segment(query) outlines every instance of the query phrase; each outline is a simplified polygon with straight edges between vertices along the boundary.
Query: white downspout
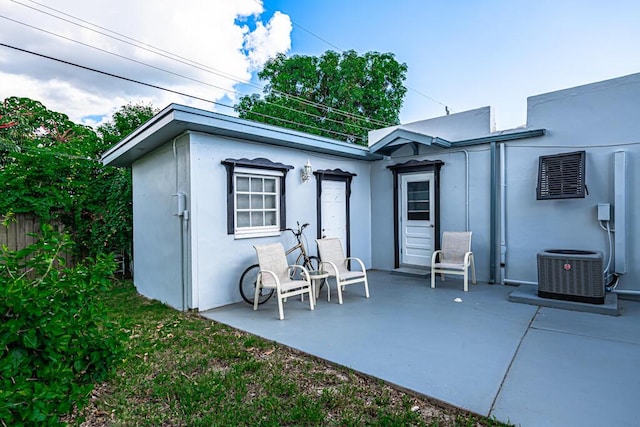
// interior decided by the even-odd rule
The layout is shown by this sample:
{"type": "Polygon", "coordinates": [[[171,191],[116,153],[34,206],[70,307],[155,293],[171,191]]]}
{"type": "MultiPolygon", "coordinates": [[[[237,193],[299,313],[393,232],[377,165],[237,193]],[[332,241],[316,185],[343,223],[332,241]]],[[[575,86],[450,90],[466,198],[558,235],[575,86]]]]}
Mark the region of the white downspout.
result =
{"type": "Polygon", "coordinates": [[[501,143],[500,146],[499,166],[500,174],[500,273],[501,283],[505,285],[527,285],[538,286],[537,282],[528,281],[516,279],[508,279],[506,276],[506,254],[507,250],[506,239],[506,222],[507,218],[506,199],[506,148],[505,143],[501,143]]]}
{"type": "Polygon", "coordinates": [[[467,150],[461,150],[465,155],[465,231],[470,231],[470,225],[469,202],[469,154],[467,150]]]}
{"type": "Polygon", "coordinates": [[[190,306],[188,289],[187,288],[188,276],[187,278],[188,270],[187,250],[188,238],[188,230],[189,212],[187,209],[186,194],[180,191],[179,178],[179,162],[176,143],[177,137],[172,140],[175,169],[175,193],[172,195],[177,197],[176,204],[176,214],[180,219],[180,240],[181,286],[182,311],[187,311],[190,306]]]}
{"type": "Polygon", "coordinates": [[[500,279],[505,280],[506,274],[506,195],[506,151],[505,144],[501,142],[500,147],[500,192],[500,279]]]}

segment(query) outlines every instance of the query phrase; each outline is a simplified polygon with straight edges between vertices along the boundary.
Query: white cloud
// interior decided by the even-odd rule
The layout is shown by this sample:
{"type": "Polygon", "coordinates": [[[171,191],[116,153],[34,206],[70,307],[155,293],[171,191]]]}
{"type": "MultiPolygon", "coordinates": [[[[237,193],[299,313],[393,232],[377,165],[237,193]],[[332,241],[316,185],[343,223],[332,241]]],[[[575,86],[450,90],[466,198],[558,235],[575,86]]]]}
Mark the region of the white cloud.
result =
{"type": "MultiPolygon", "coordinates": [[[[27,0],[23,0],[30,8],[11,2],[2,14],[20,23],[0,19],[0,38],[6,44],[44,54],[49,56],[213,101],[224,99],[237,100],[235,92],[241,81],[249,81],[252,72],[263,65],[266,60],[279,52],[288,52],[291,47],[291,20],[277,11],[265,25],[260,19],[264,11],[261,2],[253,0],[185,0],[181,2],[158,0],[152,3],[141,0],[114,0],[99,7],[90,2],[75,0],[58,0],[54,8],[68,16],[27,0]],[[39,12],[35,8],[80,24],[75,25],[39,12]],[[144,42],[147,50],[140,48],[132,39],[144,42]],[[81,27],[91,27],[90,22],[104,28],[92,27],[95,32],[81,27]],[[49,34],[60,34],[81,44],[49,34]],[[89,46],[112,52],[108,54],[89,46]],[[97,33],[109,33],[112,37],[97,33]],[[35,28],[45,29],[48,34],[35,28]]],[[[0,100],[10,96],[26,96],[40,101],[50,109],[67,114],[72,120],[80,122],[83,117],[108,115],[127,102],[149,102],[160,109],[173,101],[230,114],[232,110],[132,83],[9,49],[0,46],[0,100]]]]}
{"type": "Polygon", "coordinates": [[[245,47],[252,65],[257,69],[261,68],[268,59],[275,56],[279,52],[287,52],[291,47],[291,42],[290,35],[292,28],[292,24],[289,16],[276,12],[266,26],[259,21],[255,30],[246,36],[245,47]]]}

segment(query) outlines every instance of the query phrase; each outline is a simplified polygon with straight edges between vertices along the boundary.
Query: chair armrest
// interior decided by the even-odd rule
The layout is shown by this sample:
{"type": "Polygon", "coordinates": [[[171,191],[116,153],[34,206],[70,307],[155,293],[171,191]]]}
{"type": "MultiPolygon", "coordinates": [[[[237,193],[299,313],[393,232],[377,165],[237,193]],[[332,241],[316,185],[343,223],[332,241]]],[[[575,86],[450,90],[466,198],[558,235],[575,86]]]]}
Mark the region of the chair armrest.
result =
{"type": "Polygon", "coordinates": [[[439,256],[442,252],[442,250],[437,250],[433,252],[432,256],[432,260],[431,265],[435,264],[437,260],[438,254],[439,256]]]}
{"type": "Polygon", "coordinates": [[[321,261],[320,265],[323,270],[328,270],[332,270],[333,271],[328,271],[331,276],[336,276],[336,278],[339,274],[339,271],[337,267],[333,262],[325,261],[321,261]],[[331,267],[328,269],[326,267],[326,266],[331,267]]]}
{"type": "Polygon", "coordinates": [[[474,257],[473,256],[473,252],[466,252],[464,258],[464,265],[465,267],[470,265],[470,258],[474,257]]]}
{"type": "MultiPolygon", "coordinates": [[[[261,270],[257,273],[260,277],[261,283],[262,281],[262,277],[261,279],[262,274],[267,274],[271,276],[275,280],[277,288],[280,284],[280,281],[276,274],[272,271],[268,270],[261,270]]],[[[271,286],[266,286],[269,287],[271,286]]]]}
{"type": "Polygon", "coordinates": [[[307,282],[310,281],[310,278],[308,270],[303,266],[302,265],[292,264],[294,265],[289,265],[288,269],[290,273],[293,270],[298,269],[302,270],[303,274],[303,276],[307,282]]]}
{"type": "Polygon", "coordinates": [[[355,261],[360,265],[361,269],[361,271],[366,272],[366,269],[362,260],[356,257],[349,257],[345,258],[345,263],[346,263],[350,260],[354,260],[355,261]]]}

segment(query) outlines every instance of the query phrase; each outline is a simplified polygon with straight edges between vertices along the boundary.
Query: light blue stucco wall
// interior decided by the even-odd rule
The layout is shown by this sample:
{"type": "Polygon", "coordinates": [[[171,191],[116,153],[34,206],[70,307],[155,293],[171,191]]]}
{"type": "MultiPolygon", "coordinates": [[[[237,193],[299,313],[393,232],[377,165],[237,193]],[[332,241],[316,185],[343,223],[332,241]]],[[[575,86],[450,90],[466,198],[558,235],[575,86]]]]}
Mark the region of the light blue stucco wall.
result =
{"type": "Polygon", "coordinates": [[[369,163],[327,155],[205,134],[190,133],[192,194],[191,232],[192,236],[191,250],[192,280],[194,292],[194,304],[202,310],[240,301],[238,282],[242,272],[248,266],[257,262],[253,245],[280,242],[287,248],[296,243],[290,232],[285,232],[281,236],[237,239],[232,235],[227,235],[226,182],[226,170],[220,161],[230,158],[238,159],[243,158],[253,159],[263,157],[275,162],[295,166],[286,176],[286,204],[287,226],[295,228],[296,221],[311,224],[305,231],[310,251],[316,254],[316,182],[314,177],[307,183],[301,183],[300,170],[309,159],[314,170],[338,168],[356,174],[352,181],[351,204],[351,254],[361,258],[367,267],[371,267],[371,249],[370,242],[371,224],[369,163]]]}
{"type": "MultiPolygon", "coordinates": [[[[504,191],[505,234],[496,236],[498,243],[504,240],[505,266],[502,279],[537,282],[537,251],[550,248],[565,248],[601,250],[605,255],[605,264],[610,251],[606,232],[601,229],[596,216],[597,203],[611,203],[614,211],[623,207],[615,206],[614,169],[614,152],[625,151],[627,164],[626,185],[626,229],[616,229],[615,235],[619,241],[625,239],[626,272],[620,279],[619,289],[640,290],[640,250],[637,245],[640,234],[640,200],[638,189],[640,181],[640,104],[640,74],[532,97],[528,101],[528,128],[546,128],[545,136],[496,144],[496,162],[500,162],[500,145],[504,143],[505,187],[501,187],[499,175],[496,187],[497,201],[504,191]],[[536,192],[539,156],[586,150],[586,183],[589,193],[584,199],[536,200],[536,192]]],[[[409,147],[398,150],[389,158],[374,163],[371,176],[372,202],[372,263],[375,268],[389,270],[394,267],[393,202],[392,174],[386,166],[412,160],[440,160],[444,162],[440,175],[441,231],[466,229],[465,211],[469,216],[469,230],[473,231],[473,246],[479,280],[489,280],[491,206],[490,143],[467,147],[469,182],[468,209],[465,204],[465,152],[458,149],[439,150],[421,145],[420,155],[415,156],[409,147]]],[[[447,127],[464,127],[464,115],[457,114],[420,122],[421,130],[428,135],[437,136],[448,134],[447,127]]],[[[472,116],[471,127],[478,130],[491,128],[491,115],[479,108],[472,116]]],[[[389,131],[377,131],[377,135],[386,135],[389,131]]],[[[499,221],[501,209],[497,209],[496,215],[499,221]]]]}
{"type": "Polygon", "coordinates": [[[179,309],[189,308],[186,286],[183,290],[182,248],[181,240],[185,235],[182,231],[181,219],[177,215],[177,204],[175,194],[179,191],[189,193],[188,143],[185,137],[176,141],[175,147],[169,143],[135,162],[132,167],[133,197],[134,276],[134,283],[141,294],[161,301],[179,309]]]}
{"type": "Polygon", "coordinates": [[[428,153],[416,156],[401,152],[389,159],[376,162],[372,167],[372,206],[373,210],[372,227],[376,232],[372,234],[372,251],[374,268],[389,270],[394,269],[394,255],[393,190],[393,176],[387,166],[403,163],[409,160],[439,160],[445,163],[440,170],[440,231],[463,231],[467,229],[467,216],[468,214],[469,230],[473,232],[472,249],[476,257],[476,267],[479,280],[489,280],[490,202],[490,155],[488,145],[478,147],[469,147],[465,150],[422,150],[428,153]],[[468,205],[466,195],[467,156],[468,158],[468,205]]]}
{"type": "MultiPolygon", "coordinates": [[[[170,141],[133,163],[135,284],[141,293],[180,308],[208,309],[239,301],[238,281],[243,269],[256,261],[253,245],[278,241],[288,247],[294,243],[289,233],[273,237],[239,239],[227,234],[226,171],[221,161],[227,158],[264,158],[296,167],[287,174],[287,226],[294,226],[296,221],[311,223],[306,233],[311,252],[315,252],[316,222],[316,178],[303,185],[299,171],[309,158],[314,169],[341,169],[358,175],[352,181],[351,208],[351,254],[363,259],[367,267],[388,270],[394,269],[393,176],[387,166],[413,160],[439,160],[444,163],[440,172],[440,230],[473,230],[472,249],[475,255],[478,279],[485,281],[490,278],[491,206],[491,157],[490,144],[444,149],[422,145],[417,156],[408,145],[379,161],[364,161],[209,134],[188,132],[174,142],[170,141]],[[188,222],[177,216],[175,192],[187,193],[188,222]]],[[[614,155],[624,150],[627,164],[625,209],[627,213],[625,230],[613,223],[618,242],[625,240],[626,273],[621,277],[619,289],[640,290],[640,198],[637,191],[640,176],[640,74],[636,75],[532,97],[528,101],[528,129],[546,129],[545,136],[496,144],[496,160],[500,162],[500,152],[504,151],[504,187],[496,180],[497,200],[504,200],[504,234],[496,236],[498,243],[503,242],[505,261],[502,279],[536,282],[536,252],[549,248],[598,249],[609,255],[607,236],[596,220],[597,203],[611,203],[618,214],[623,210],[616,199],[614,155]],[[537,169],[540,155],[586,150],[586,182],[589,193],[584,199],[536,201],[537,169]]],[[[451,139],[485,137],[493,131],[493,115],[490,109],[482,108],[406,125],[413,131],[451,139]]],[[[387,129],[374,132],[380,139],[390,133],[387,129]]]]}
{"type": "Polygon", "coordinates": [[[627,161],[626,230],[612,222],[615,239],[626,239],[627,273],[621,276],[619,289],[640,290],[640,252],[638,243],[640,236],[640,200],[638,189],[640,182],[640,119],[640,73],[620,78],[528,98],[528,126],[547,128],[547,134],[540,138],[511,142],[506,145],[506,195],[507,205],[506,232],[507,278],[532,281],[536,281],[536,254],[538,250],[552,248],[597,249],[609,254],[607,235],[600,227],[597,220],[597,203],[610,203],[614,210],[623,210],[623,206],[615,206],[614,169],[614,152],[625,151],[627,161]],[[549,200],[537,201],[535,195],[538,161],[539,155],[586,150],[586,183],[589,194],[583,199],[549,200]]]}

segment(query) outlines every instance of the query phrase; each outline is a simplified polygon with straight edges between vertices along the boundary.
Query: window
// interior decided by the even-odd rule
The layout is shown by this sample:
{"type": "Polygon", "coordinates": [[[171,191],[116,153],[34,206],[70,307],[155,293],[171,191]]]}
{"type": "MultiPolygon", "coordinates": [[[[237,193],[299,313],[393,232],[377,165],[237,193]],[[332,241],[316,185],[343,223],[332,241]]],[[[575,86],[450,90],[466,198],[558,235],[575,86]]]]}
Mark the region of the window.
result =
{"type": "Polygon", "coordinates": [[[539,161],[537,196],[537,200],[575,198],[585,198],[585,151],[578,152],[567,153],[545,156],[540,156],[539,161]]]}
{"type": "Polygon", "coordinates": [[[272,235],[286,228],[286,219],[285,188],[287,172],[294,167],[275,162],[263,158],[251,159],[227,159],[222,162],[227,171],[227,233],[236,235],[238,237],[250,237],[268,235],[272,235]]]}
{"type": "Polygon", "coordinates": [[[280,177],[240,173],[236,172],[234,177],[235,181],[235,234],[245,231],[279,231],[278,198],[278,193],[280,177]]]}
{"type": "Polygon", "coordinates": [[[416,181],[407,183],[407,220],[430,220],[430,208],[429,181],[416,181]]]}

